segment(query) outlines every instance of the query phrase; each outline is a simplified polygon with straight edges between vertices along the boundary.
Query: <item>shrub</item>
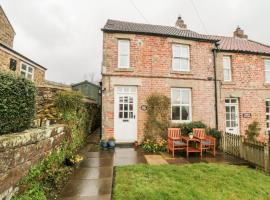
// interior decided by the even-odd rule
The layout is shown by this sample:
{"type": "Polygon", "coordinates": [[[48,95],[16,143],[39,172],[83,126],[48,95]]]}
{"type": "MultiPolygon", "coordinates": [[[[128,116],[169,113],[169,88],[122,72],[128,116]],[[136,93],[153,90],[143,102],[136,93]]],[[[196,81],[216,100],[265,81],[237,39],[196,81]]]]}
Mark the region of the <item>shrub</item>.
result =
{"type": "Polygon", "coordinates": [[[207,135],[208,135],[215,137],[218,141],[221,137],[221,131],[216,130],[218,129],[212,128],[208,128],[207,131],[207,135]]]}
{"type": "Polygon", "coordinates": [[[152,153],[162,152],[166,151],[167,147],[167,141],[163,139],[159,138],[160,139],[150,140],[148,139],[144,140],[144,141],[141,146],[144,151],[152,153]]]}
{"type": "Polygon", "coordinates": [[[248,125],[248,129],[246,130],[246,134],[248,138],[248,139],[252,140],[256,140],[255,139],[260,133],[261,128],[259,127],[259,123],[255,121],[254,122],[248,125]]]}
{"type": "Polygon", "coordinates": [[[181,134],[184,135],[188,135],[191,131],[192,133],[193,128],[206,128],[207,126],[203,123],[200,121],[196,121],[188,123],[183,123],[175,125],[173,126],[181,129],[181,134]]]}
{"type": "Polygon", "coordinates": [[[35,102],[36,88],[32,82],[22,77],[10,73],[0,72],[0,120],[0,135],[5,133],[16,132],[22,131],[30,127],[35,114],[35,102]]]}
{"type": "Polygon", "coordinates": [[[169,110],[170,102],[169,98],[164,95],[155,93],[157,94],[153,94],[147,98],[147,118],[144,127],[144,133],[145,139],[156,140],[157,138],[161,138],[166,139],[167,133],[167,129],[169,126],[169,110]]]}

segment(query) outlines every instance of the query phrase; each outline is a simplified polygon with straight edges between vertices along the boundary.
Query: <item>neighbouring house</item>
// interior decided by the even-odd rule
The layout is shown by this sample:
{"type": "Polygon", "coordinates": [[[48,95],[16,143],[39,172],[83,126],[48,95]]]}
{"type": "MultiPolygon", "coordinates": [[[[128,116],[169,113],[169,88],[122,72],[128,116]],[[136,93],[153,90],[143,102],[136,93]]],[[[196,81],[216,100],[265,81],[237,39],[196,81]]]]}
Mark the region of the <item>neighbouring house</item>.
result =
{"type": "Polygon", "coordinates": [[[154,92],[158,92],[171,98],[171,123],[182,123],[194,121],[201,121],[211,127],[224,131],[236,134],[245,134],[248,125],[254,121],[258,121],[261,127],[261,137],[265,137],[270,130],[270,47],[248,39],[243,30],[238,27],[232,37],[205,35],[189,30],[181,17],[179,17],[175,26],[166,26],[134,23],[112,20],[108,20],[103,29],[103,36],[102,97],[102,132],[104,137],[114,136],[117,142],[126,142],[143,141],[144,125],[146,117],[145,105],[147,97],[154,92]]]}
{"type": "Polygon", "coordinates": [[[2,7],[0,6],[0,70],[11,71],[12,71],[25,77],[32,80],[37,85],[43,85],[45,77],[46,68],[38,64],[32,60],[14,50],[13,47],[13,43],[15,35],[15,32],[2,7]]]}
{"type": "Polygon", "coordinates": [[[79,83],[73,84],[71,85],[72,89],[72,90],[79,91],[85,96],[93,100],[99,105],[101,104],[101,97],[99,93],[101,87],[93,83],[86,80],[84,81],[79,83]]]}

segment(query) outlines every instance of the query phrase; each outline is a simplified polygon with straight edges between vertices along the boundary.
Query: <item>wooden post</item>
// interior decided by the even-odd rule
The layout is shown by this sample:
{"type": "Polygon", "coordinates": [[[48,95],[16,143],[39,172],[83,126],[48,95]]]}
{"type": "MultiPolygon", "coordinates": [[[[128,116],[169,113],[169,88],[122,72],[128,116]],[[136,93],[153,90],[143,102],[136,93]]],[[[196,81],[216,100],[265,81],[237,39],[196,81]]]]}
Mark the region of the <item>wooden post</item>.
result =
{"type": "Polygon", "coordinates": [[[244,154],[244,136],[242,135],[240,135],[240,143],[239,147],[240,149],[239,150],[240,154],[240,158],[241,158],[245,159],[244,154]]]}
{"type": "Polygon", "coordinates": [[[222,135],[222,149],[224,153],[225,151],[225,141],[226,143],[225,138],[225,134],[227,133],[223,132],[222,135]]]}
{"type": "Polygon", "coordinates": [[[265,165],[265,172],[269,174],[270,174],[270,159],[269,150],[270,142],[268,141],[266,145],[264,147],[264,157],[265,163],[264,161],[265,165]]]}

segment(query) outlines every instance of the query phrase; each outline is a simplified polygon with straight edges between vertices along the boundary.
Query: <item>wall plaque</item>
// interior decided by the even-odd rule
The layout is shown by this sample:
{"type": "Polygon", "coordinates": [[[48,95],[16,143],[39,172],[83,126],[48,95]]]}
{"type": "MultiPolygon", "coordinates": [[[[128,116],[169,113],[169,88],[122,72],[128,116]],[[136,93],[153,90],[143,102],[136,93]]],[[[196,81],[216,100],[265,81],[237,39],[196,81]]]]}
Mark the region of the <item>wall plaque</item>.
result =
{"type": "Polygon", "coordinates": [[[243,118],[251,118],[251,113],[243,113],[243,118]]]}

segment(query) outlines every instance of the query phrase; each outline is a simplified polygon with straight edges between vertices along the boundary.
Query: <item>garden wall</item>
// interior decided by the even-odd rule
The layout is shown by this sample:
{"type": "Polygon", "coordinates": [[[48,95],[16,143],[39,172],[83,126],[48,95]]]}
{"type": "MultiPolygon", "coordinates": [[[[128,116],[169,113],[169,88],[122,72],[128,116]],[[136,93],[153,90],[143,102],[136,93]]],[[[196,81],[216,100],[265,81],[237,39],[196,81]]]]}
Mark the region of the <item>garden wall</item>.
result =
{"type": "Polygon", "coordinates": [[[0,136],[0,199],[8,199],[13,193],[16,190],[15,185],[21,178],[27,174],[30,167],[37,163],[37,162],[41,160],[54,149],[62,143],[64,139],[69,139],[70,133],[67,128],[63,125],[54,125],[41,129],[31,129],[24,131],[20,133],[11,134],[0,136]]]}

